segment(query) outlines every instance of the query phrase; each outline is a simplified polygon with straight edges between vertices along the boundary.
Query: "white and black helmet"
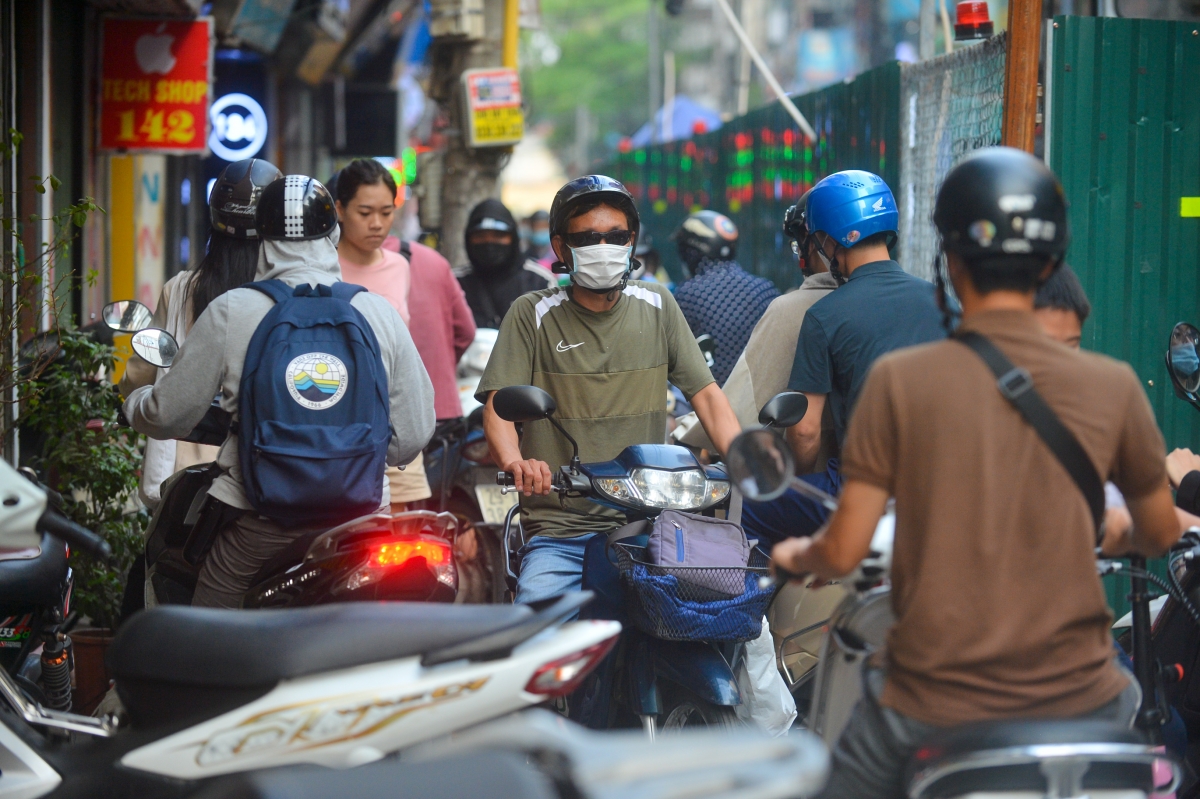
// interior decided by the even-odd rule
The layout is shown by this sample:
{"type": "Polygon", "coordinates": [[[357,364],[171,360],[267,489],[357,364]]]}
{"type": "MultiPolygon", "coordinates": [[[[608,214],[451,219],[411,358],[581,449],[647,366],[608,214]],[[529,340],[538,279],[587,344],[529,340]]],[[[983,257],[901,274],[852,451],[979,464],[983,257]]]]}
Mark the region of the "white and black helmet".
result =
{"type": "Polygon", "coordinates": [[[323,184],[313,178],[302,175],[288,175],[273,182],[264,189],[258,203],[256,218],[259,237],[270,240],[300,241],[317,239],[329,236],[338,223],[333,197],[323,184]]]}

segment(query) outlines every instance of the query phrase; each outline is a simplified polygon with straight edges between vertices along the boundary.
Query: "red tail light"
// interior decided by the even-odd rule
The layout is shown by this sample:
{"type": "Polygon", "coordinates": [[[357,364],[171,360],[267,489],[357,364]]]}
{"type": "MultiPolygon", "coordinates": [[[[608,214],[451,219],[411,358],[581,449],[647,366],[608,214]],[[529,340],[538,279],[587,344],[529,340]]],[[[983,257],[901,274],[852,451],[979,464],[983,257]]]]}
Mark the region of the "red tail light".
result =
{"type": "Polygon", "coordinates": [[[595,668],[614,646],[619,636],[614,636],[578,652],[545,664],[536,671],[524,689],[528,693],[553,697],[564,696],[574,691],[588,674],[595,668]]]}
{"type": "Polygon", "coordinates": [[[400,566],[415,558],[424,558],[430,566],[439,566],[451,563],[451,544],[425,540],[391,542],[376,546],[370,557],[370,565],[381,567],[400,566]]]}

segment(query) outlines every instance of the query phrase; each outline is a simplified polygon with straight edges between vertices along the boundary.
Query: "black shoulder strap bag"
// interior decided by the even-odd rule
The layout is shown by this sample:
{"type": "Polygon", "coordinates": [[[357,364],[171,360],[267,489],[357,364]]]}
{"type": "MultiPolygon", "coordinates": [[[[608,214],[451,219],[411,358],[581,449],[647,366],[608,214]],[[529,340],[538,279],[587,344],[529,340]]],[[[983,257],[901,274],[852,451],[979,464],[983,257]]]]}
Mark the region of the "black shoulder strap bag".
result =
{"type": "Polygon", "coordinates": [[[995,375],[1000,393],[1013,404],[1046,444],[1082,492],[1091,512],[1098,535],[1102,532],[1105,508],[1105,496],[1103,483],[1092,461],[1076,438],[1035,390],[1032,378],[1028,371],[1015,365],[987,338],[973,331],[957,334],[957,339],[972,349],[987,365],[995,375]]]}

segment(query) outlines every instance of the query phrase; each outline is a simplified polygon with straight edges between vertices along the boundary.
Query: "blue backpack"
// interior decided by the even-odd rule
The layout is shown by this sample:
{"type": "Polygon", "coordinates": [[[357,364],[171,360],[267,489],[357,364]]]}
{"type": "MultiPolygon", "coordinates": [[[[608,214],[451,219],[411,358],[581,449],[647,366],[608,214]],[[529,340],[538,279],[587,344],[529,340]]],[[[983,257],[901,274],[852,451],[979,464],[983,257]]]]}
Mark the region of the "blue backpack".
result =
{"type": "Polygon", "coordinates": [[[245,492],[254,509],[270,519],[307,526],[332,525],[376,511],[381,504],[386,455],[391,436],[388,384],[378,341],[367,320],[349,302],[364,287],[343,283],[292,288],[278,279],[245,285],[270,296],[276,303],[260,323],[248,346],[240,386],[238,431],[240,460],[245,492]]]}

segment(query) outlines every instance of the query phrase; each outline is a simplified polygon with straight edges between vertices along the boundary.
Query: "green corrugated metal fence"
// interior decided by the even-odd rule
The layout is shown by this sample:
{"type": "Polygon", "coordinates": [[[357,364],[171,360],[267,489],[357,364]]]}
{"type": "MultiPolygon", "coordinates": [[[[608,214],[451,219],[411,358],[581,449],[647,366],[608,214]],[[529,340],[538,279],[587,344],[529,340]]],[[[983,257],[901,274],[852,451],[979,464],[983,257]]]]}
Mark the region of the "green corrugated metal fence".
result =
{"type": "Polygon", "coordinates": [[[1084,332],[1084,346],[1128,362],[1135,368],[1150,398],[1169,448],[1185,446],[1200,450],[1200,414],[1174,397],[1163,361],[1170,329],[1177,321],[1200,321],[1200,218],[1181,217],[1181,197],[1200,196],[1200,23],[1060,16],[1054,23],[1050,89],[1050,164],[1062,180],[1070,207],[1072,238],[1068,261],[1080,275],[1094,308],[1084,332]]]}
{"type": "Polygon", "coordinates": [[[792,120],[777,102],[731,121],[717,132],[625,153],[603,169],[626,184],[638,199],[643,221],[673,278],[680,278],[676,250],[667,237],[691,211],[707,208],[728,214],[741,231],[738,259],[746,269],[774,280],[782,289],[799,284],[801,275],[780,229],[784,211],[821,177],[840,169],[859,168],[879,173],[893,186],[898,179],[899,101],[899,67],[894,62],[865,73],[852,81],[796,98],[795,102],[819,134],[816,143],[804,144],[792,120]]]}
{"type": "MultiPolygon", "coordinates": [[[[1131,363],[1146,389],[1169,449],[1180,446],[1200,449],[1200,414],[1174,396],[1163,360],[1171,327],[1178,321],[1200,321],[1200,218],[1181,217],[1181,198],[1200,194],[1200,23],[1062,16],[1054,21],[1049,87],[1049,163],[1062,180],[1070,208],[1072,243],[1067,259],[1080,276],[1094,308],[1084,332],[1084,346],[1131,363]]],[[[1127,612],[1128,579],[1111,577],[1104,579],[1109,602],[1118,615],[1127,612]]],[[[1165,576],[1165,562],[1157,561],[1152,570],[1165,576]]]]}

